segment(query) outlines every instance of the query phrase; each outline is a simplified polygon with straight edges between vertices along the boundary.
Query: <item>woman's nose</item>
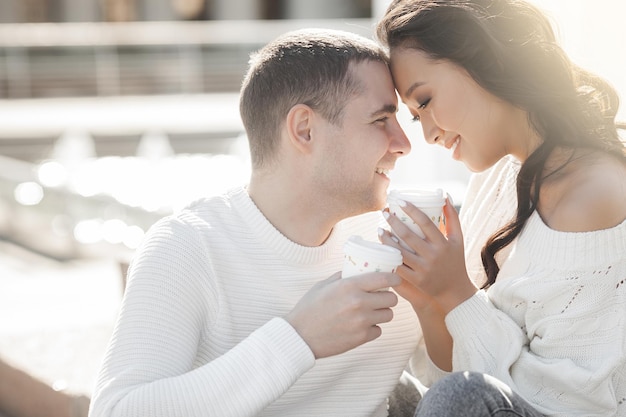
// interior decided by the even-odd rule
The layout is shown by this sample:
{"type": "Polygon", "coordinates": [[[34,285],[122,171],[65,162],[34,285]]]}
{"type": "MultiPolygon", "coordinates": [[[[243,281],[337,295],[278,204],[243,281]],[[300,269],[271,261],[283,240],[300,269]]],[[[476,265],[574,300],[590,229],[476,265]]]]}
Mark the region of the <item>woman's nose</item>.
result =
{"type": "Polygon", "coordinates": [[[422,117],[420,120],[422,126],[423,132],[424,137],[427,143],[432,144],[436,144],[443,135],[443,130],[438,127],[429,117],[422,117]]]}

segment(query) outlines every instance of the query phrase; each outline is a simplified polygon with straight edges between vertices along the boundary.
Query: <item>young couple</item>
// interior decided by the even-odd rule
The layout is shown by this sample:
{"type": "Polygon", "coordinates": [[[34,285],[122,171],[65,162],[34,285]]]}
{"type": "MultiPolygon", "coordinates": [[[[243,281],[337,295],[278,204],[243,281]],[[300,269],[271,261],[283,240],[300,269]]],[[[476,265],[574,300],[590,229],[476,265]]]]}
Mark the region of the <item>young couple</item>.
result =
{"type": "Polygon", "coordinates": [[[122,307],[93,395],[90,417],[135,416],[387,416],[393,391],[405,369],[430,388],[408,416],[626,416],[626,154],[615,124],[618,101],[615,92],[602,80],[574,65],[561,49],[545,16],[528,2],[508,0],[438,1],[401,0],[392,2],[376,30],[383,49],[373,42],[347,33],[318,30],[294,31],[273,41],[253,56],[241,90],[240,111],[250,143],[252,173],[249,183],[222,196],[206,198],[155,224],[132,262],[122,307]],[[404,209],[425,232],[422,239],[384,212],[390,170],[411,147],[396,118],[398,104],[396,92],[421,126],[427,142],[453,149],[453,156],[474,171],[460,219],[449,200],[445,207],[446,229],[443,235],[418,208],[406,203],[404,209]],[[395,274],[375,273],[341,279],[344,242],[353,233],[402,249],[404,263],[395,274]],[[413,252],[399,247],[396,236],[408,243],[413,252]]]}

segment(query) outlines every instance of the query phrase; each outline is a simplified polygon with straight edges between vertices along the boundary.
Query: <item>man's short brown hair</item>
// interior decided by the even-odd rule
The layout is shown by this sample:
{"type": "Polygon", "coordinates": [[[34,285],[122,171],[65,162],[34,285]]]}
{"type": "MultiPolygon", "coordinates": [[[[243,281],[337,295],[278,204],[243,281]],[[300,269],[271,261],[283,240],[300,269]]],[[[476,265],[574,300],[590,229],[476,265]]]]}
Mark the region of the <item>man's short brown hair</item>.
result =
{"type": "Polygon", "coordinates": [[[389,62],[385,53],[374,41],[355,34],[341,31],[320,29],[307,29],[287,33],[271,42],[251,56],[249,70],[243,81],[240,98],[240,112],[250,145],[251,157],[253,167],[262,167],[274,158],[281,126],[291,108],[298,104],[304,104],[317,111],[330,122],[336,124],[341,123],[343,108],[348,99],[359,92],[361,87],[349,71],[350,65],[364,61],[372,61],[389,62]]]}

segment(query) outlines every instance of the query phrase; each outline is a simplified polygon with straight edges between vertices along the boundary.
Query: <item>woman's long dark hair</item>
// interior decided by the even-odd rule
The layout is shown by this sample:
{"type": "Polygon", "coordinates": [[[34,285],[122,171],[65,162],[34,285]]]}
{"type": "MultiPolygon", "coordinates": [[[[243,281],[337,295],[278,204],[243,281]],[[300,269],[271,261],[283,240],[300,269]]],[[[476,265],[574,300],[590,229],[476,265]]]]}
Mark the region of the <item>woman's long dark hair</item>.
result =
{"type": "Polygon", "coordinates": [[[487,277],[486,288],[494,283],[499,270],[495,255],[517,237],[536,208],[542,183],[549,176],[554,174],[570,161],[546,173],[546,163],[555,148],[609,152],[621,158],[626,158],[625,148],[617,133],[615,118],[619,104],[619,99],[614,89],[602,79],[573,64],[558,44],[549,21],[537,8],[522,0],[394,0],[377,26],[377,37],[391,49],[400,47],[421,50],[433,59],[449,61],[465,69],[479,85],[492,94],[526,111],[530,125],[542,139],[542,143],[522,164],[517,180],[517,213],[513,220],[489,238],[481,254],[487,277]]]}

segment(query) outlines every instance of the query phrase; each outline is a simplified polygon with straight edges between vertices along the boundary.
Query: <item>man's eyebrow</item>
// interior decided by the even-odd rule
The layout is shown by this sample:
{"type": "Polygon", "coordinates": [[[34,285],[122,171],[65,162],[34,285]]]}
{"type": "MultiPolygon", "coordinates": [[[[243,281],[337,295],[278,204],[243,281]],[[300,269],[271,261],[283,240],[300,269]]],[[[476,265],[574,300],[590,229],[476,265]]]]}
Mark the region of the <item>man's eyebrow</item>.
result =
{"type": "Polygon", "coordinates": [[[398,109],[396,105],[394,104],[387,104],[375,111],[371,114],[371,117],[375,117],[380,115],[392,113],[396,113],[398,109]]]}
{"type": "Polygon", "coordinates": [[[404,95],[405,97],[409,97],[413,92],[415,89],[425,84],[424,82],[415,82],[407,89],[404,95]]]}

